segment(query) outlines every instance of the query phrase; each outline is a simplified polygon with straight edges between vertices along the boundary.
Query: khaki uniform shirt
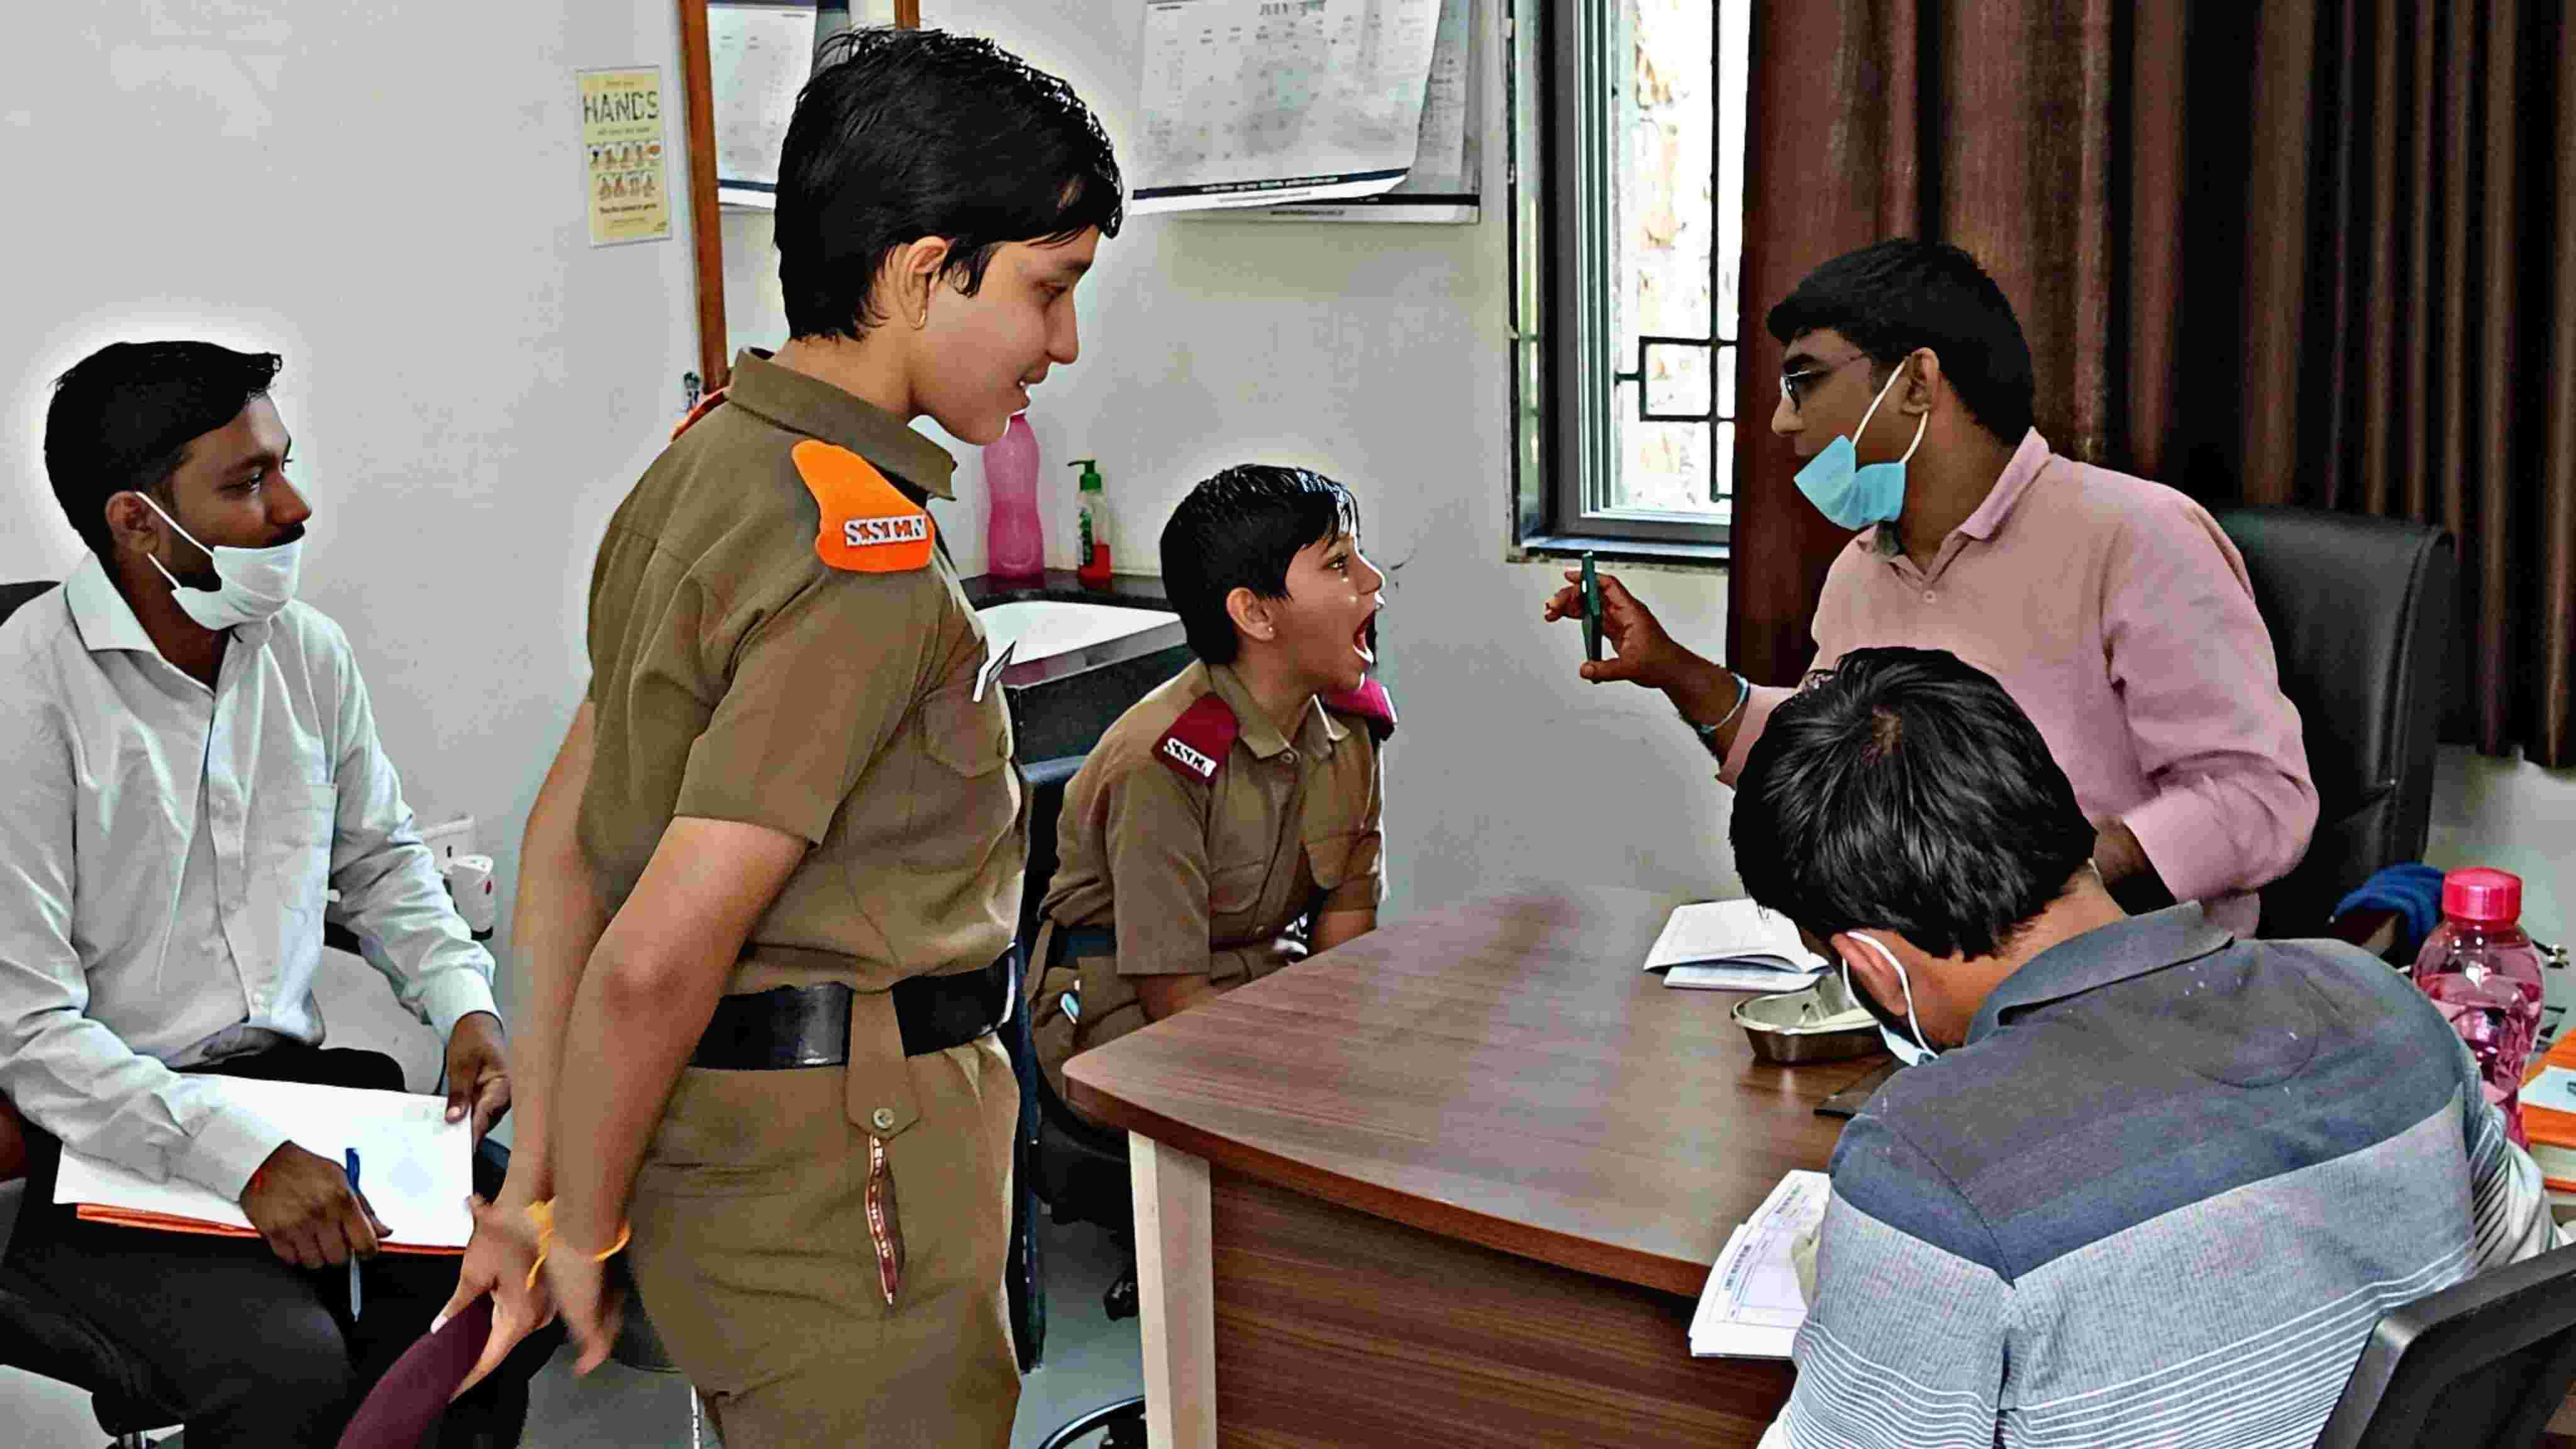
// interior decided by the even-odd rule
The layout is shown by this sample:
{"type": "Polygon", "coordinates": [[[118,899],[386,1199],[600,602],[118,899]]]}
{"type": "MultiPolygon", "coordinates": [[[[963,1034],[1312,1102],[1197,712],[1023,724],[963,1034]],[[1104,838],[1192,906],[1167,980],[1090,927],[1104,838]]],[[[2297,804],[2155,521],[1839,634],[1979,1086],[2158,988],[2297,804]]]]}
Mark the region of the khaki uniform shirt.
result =
{"type": "Polygon", "coordinates": [[[1219,988],[1236,987],[1304,957],[1307,949],[1298,926],[1311,913],[1374,910],[1382,900],[1382,774],[1377,740],[1362,725],[1311,702],[1291,739],[1282,736],[1229,667],[1196,663],[1137,703],[1109,728],[1069,785],[1059,827],[1060,865],[1044,905],[1053,926],[1114,928],[1117,955],[1070,962],[1080,984],[1078,1025],[1063,1022],[1060,1002],[1067,971],[1046,983],[1032,1026],[1048,1066],[1146,1024],[1130,978],[1145,975],[1206,974],[1219,988]],[[1167,734],[1186,711],[1212,693],[1233,711],[1240,732],[1210,779],[1185,778],[1157,757],[1167,734]]]}
{"type": "Polygon", "coordinates": [[[974,696],[986,659],[985,635],[942,548],[875,549],[883,529],[872,519],[840,520],[811,475],[847,448],[895,486],[897,510],[950,496],[951,457],[897,419],[834,387],[746,352],[721,403],[675,437],[614,515],[599,550],[589,598],[597,750],[579,828],[608,907],[623,905],[675,815],[751,823],[800,837],[813,847],[753,929],[727,990],[738,993],[840,980],[872,994],[913,976],[985,967],[1008,946],[1017,916],[1026,854],[1022,789],[999,683],[974,696]],[[859,570],[895,557],[918,565],[880,573],[859,570]]]}

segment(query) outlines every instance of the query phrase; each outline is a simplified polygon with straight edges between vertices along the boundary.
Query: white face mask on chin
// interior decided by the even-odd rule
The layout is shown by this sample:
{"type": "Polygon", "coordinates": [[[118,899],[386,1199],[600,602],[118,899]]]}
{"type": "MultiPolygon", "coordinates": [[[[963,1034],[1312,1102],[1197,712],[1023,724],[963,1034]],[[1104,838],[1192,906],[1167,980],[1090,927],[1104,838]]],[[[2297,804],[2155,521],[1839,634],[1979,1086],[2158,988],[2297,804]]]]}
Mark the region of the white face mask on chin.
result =
{"type": "Polygon", "coordinates": [[[246,549],[227,546],[208,548],[187,532],[146,493],[136,493],[179,534],[208,554],[220,584],[212,591],[183,585],[154,557],[153,564],[172,585],[174,602],[200,626],[214,632],[274,618],[295,595],[299,579],[302,538],[264,549],[246,549]]]}
{"type": "MultiPolygon", "coordinates": [[[[1938,1055],[1939,1051],[1928,1043],[1917,1020],[1908,976],[1904,967],[1891,950],[1869,935],[1853,931],[1850,938],[1864,943],[1881,955],[1895,971],[1905,998],[1906,1022],[1913,1035],[1911,1041],[1882,1022],[1880,1029],[1884,1041],[1891,1053],[1905,1066],[1920,1065],[1938,1055]]],[[[1859,999],[1857,988],[1851,979],[1847,961],[1843,966],[1845,989],[1859,999]]]]}

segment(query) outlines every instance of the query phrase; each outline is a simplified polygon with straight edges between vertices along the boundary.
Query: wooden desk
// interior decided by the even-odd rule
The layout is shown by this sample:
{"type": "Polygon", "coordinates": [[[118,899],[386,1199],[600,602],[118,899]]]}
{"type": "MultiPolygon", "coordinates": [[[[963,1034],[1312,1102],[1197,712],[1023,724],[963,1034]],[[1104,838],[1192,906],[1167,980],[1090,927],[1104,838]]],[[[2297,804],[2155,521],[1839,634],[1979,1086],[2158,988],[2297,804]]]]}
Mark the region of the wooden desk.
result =
{"type": "Polygon", "coordinates": [[[1824,1167],[1840,1127],[1812,1108],[1879,1058],[1785,1069],[1758,1063],[1727,1014],[1735,994],[1668,990],[1638,969],[1675,899],[1628,891],[1535,887],[1399,923],[1073,1060],[1067,1071],[1076,1104],[1131,1133],[1152,1443],[1180,1449],[1211,1445],[1754,1445],[1788,1393],[1787,1364],[1690,1358],[1687,1320],[1724,1238],[1790,1169],[1824,1167]]]}

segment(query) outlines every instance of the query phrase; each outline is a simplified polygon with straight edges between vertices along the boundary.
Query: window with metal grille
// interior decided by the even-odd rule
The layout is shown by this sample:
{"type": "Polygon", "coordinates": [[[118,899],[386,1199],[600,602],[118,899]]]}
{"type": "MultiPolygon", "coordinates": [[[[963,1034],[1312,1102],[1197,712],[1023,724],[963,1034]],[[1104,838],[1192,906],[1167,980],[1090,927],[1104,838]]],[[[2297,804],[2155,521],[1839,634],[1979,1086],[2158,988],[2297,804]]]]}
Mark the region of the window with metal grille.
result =
{"type": "Polygon", "coordinates": [[[1516,547],[1536,555],[1592,548],[1615,555],[1723,558],[1732,516],[1739,266],[1743,228],[1742,169],[1748,0],[1514,0],[1507,15],[1511,127],[1516,547]]]}

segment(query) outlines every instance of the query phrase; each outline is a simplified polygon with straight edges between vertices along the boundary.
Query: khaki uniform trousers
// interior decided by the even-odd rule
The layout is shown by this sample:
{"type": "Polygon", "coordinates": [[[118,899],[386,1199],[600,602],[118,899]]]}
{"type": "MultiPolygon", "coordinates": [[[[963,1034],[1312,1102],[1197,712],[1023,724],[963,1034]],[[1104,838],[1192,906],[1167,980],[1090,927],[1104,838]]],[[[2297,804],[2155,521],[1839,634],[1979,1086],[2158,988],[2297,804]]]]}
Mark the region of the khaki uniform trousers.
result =
{"type": "Polygon", "coordinates": [[[848,1119],[845,1066],[748,1072],[686,1068],[650,1147],[631,1202],[632,1264],[645,1312],[700,1395],[727,1449],[849,1445],[1007,1448],[1020,1390],[1004,1295],[1017,1084],[997,1037],[906,1059],[920,1117],[886,1143],[906,1261],[894,1307],[886,1306],[864,1208],[870,1134],[848,1119]]]}

